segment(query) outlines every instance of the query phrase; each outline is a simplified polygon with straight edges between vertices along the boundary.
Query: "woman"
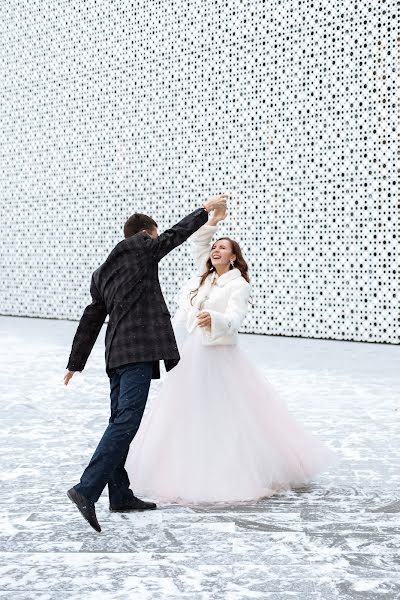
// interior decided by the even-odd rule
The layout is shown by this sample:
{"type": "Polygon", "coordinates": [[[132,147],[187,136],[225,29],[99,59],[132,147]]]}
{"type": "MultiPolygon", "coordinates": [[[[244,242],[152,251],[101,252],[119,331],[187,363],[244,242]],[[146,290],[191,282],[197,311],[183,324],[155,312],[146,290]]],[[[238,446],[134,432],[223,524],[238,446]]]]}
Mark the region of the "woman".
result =
{"type": "Polygon", "coordinates": [[[125,466],[135,492],[161,501],[188,504],[207,502],[231,502],[258,499],[306,482],[326,465],[331,452],[292,418],[274,390],[248,358],[237,346],[238,330],[247,312],[251,290],[247,266],[238,243],[228,238],[221,238],[210,247],[210,241],[217,229],[217,223],[226,217],[226,208],[215,210],[207,223],[191,237],[195,262],[202,275],[189,281],[177,298],[179,306],[173,322],[182,360],[165,378],[157,398],[153,400],[132,443],[125,466]]]}

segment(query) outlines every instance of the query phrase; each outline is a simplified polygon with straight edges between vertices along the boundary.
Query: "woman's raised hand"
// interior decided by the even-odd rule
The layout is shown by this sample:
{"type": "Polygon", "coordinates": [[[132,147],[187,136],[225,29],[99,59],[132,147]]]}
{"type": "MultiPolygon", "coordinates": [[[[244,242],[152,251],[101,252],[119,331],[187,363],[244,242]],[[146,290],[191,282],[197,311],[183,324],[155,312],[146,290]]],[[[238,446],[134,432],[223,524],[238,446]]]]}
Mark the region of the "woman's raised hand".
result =
{"type": "Polygon", "coordinates": [[[227,209],[226,202],[225,204],[221,204],[219,205],[215,208],[210,216],[208,223],[210,225],[217,225],[217,223],[225,219],[227,215],[227,209]]]}
{"type": "Polygon", "coordinates": [[[204,202],[203,207],[209,212],[217,208],[218,207],[226,206],[226,204],[228,197],[226,194],[222,194],[213,197],[208,200],[204,202]]]}

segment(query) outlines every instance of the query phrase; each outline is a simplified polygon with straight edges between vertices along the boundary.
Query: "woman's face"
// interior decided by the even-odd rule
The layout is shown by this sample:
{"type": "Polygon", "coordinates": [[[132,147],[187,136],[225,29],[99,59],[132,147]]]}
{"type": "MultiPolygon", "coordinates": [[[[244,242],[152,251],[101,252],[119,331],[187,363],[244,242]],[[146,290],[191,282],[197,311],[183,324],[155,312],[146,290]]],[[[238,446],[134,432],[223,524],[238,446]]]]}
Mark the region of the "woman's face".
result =
{"type": "Polygon", "coordinates": [[[236,260],[236,255],[232,251],[232,247],[229,241],[222,238],[213,244],[210,254],[211,263],[215,268],[218,266],[222,267],[230,264],[231,259],[236,260]]]}

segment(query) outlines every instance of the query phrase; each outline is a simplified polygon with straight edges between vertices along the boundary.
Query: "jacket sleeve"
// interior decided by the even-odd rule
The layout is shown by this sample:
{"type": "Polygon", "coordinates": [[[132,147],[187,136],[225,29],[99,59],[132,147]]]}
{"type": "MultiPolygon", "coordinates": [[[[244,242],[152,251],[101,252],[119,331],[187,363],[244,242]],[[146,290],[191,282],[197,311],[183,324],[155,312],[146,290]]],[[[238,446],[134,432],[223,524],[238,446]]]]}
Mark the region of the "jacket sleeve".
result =
{"type": "Polygon", "coordinates": [[[90,291],[92,298],[92,302],[85,309],[79,323],[73,342],[68,364],[67,369],[71,371],[81,371],[83,370],[106,317],[107,315],[107,310],[92,276],[90,291]]]}
{"type": "Polygon", "coordinates": [[[208,220],[208,212],[203,208],[199,208],[184,218],[174,226],[160,234],[157,238],[148,240],[154,257],[157,261],[161,260],[165,255],[184,242],[208,220]]]}
{"type": "Polygon", "coordinates": [[[192,235],[191,240],[191,245],[192,253],[199,276],[205,274],[207,260],[208,260],[211,248],[211,240],[218,228],[219,227],[205,224],[192,235]]]}
{"type": "Polygon", "coordinates": [[[206,333],[207,337],[212,341],[220,337],[230,335],[237,333],[248,311],[248,305],[251,291],[251,287],[249,284],[245,286],[241,286],[233,291],[230,297],[226,308],[223,313],[218,311],[205,309],[211,316],[211,331],[206,333]]]}

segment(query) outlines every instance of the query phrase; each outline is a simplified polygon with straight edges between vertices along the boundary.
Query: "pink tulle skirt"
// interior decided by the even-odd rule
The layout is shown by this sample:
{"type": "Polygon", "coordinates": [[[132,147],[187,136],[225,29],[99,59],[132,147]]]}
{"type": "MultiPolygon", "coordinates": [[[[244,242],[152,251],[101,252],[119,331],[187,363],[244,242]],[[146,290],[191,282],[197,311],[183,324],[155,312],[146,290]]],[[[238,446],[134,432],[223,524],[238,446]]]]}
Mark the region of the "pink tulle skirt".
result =
{"type": "Polygon", "coordinates": [[[181,361],[164,379],[157,397],[153,399],[144,416],[138,432],[131,444],[126,466],[134,494],[160,501],[187,504],[218,502],[236,502],[263,498],[307,482],[331,462],[334,455],[324,444],[300,425],[289,413],[285,404],[263,375],[238,346],[204,346],[201,342],[201,332],[197,329],[187,337],[181,349],[181,361]]]}

